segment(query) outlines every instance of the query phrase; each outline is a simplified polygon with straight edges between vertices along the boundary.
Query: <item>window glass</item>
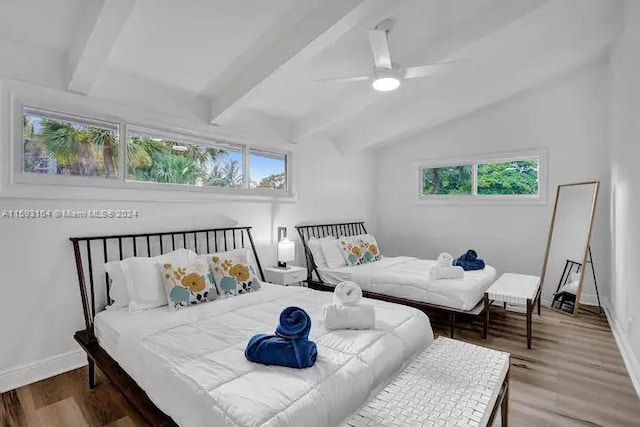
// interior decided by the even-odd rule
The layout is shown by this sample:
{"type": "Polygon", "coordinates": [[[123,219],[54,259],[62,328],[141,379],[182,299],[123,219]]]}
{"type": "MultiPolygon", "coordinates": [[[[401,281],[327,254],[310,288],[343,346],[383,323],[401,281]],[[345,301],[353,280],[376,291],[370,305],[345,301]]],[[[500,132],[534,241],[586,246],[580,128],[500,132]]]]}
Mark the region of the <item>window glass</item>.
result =
{"type": "Polygon", "coordinates": [[[131,181],[189,185],[193,186],[236,187],[243,187],[243,156],[241,147],[227,146],[215,146],[190,142],[167,137],[133,129],[128,132],[127,139],[127,179],[131,181]]]}
{"type": "Polygon", "coordinates": [[[438,195],[472,195],[472,165],[461,165],[459,166],[451,166],[432,168],[426,168],[422,170],[422,194],[425,196],[438,195]]]}
{"type": "Polygon", "coordinates": [[[287,188],[286,175],[286,155],[256,151],[252,150],[249,157],[250,165],[250,188],[262,188],[283,190],[287,188]]]}
{"type": "Polygon", "coordinates": [[[117,124],[81,118],[73,116],[25,107],[23,111],[23,172],[51,175],[59,175],[110,178],[116,178],[118,174],[118,160],[119,128],[117,124]]]}
{"type": "Polygon", "coordinates": [[[477,195],[537,195],[539,191],[539,160],[537,159],[520,160],[503,162],[479,163],[477,167],[477,195]]]}

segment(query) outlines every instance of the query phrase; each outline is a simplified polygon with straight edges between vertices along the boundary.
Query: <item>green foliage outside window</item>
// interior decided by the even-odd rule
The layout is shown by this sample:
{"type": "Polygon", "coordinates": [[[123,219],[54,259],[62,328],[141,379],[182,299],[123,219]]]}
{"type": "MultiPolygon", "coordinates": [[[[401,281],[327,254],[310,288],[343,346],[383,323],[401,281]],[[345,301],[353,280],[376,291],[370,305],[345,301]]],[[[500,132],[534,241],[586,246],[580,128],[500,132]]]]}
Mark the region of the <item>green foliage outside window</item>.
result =
{"type": "Polygon", "coordinates": [[[464,165],[462,166],[457,166],[433,168],[423,169],[423,195],[470,195],[472,192],[472,165],[464,165]]]}
{"type": "Polygon", "coordinates": [[[478,178],[477,195],[534,195],[538,194],[538,159],[533,160],[523,160],[507,162],[478,164],[478,178]]]}
{"type": "Polygon", "coordinates": [[[116,130],[97,127],[78,122],[56,120],[25,114],[23,120],[24,153],[23,162],[25,172],[41,173],[55,175],[71,175],[113,178],[118,176],[118,134],[116,130]]]}
{"type": "Polygon", "coordinates": [[[501,162],[431,168],[422,169],[422,194],[426,196],[437,195],[473,195],[473,172],[475,167],[477,171],[476,194],[480,196],[499,195],[537,195],[539,191],[539,159],[501,162]]]}
{"type": "Polygon", "coordinates": [[[284,189],[285,189],[285,184],[286,180],[285,173],[280,173],[278,174],[273,174],[268,176],[261,179],[256,188],[284,189]]]}

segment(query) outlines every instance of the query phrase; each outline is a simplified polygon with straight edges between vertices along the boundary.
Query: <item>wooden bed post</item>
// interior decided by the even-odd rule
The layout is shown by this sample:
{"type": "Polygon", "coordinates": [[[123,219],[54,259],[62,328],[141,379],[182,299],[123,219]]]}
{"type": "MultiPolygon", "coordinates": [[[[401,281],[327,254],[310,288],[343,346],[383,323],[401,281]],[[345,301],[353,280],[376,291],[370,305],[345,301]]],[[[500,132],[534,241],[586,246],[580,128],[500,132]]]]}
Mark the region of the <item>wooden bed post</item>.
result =
{"type": "Polygon", "coordinates": [[[92,321],[88,306],[86,286],[83,268],[82,263],[82,259],[79,246],[79,241],[75,239],[72,240],[76,265],[76,267],[82,302],[83,309],[83,313],[85,318],[85,324],[87,333],[90,340],[94,340],[95,339],[92,326],[92,321]]]}

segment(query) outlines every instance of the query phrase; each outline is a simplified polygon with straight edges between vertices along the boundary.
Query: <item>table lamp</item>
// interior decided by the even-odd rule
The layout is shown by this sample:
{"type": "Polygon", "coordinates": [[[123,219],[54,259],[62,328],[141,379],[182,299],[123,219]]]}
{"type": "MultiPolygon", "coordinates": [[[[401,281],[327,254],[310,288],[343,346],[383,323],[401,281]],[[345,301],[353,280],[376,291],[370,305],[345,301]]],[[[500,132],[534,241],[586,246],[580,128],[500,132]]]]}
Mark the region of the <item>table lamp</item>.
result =
{"type": "Polygon", "coordinates": [[[286,263],[295,260],[295,242],[288,239],[287,236],[287,231],[286,227],[278,227],[278,243],[277,250],[278,268],[287,269],[286,263]]]}

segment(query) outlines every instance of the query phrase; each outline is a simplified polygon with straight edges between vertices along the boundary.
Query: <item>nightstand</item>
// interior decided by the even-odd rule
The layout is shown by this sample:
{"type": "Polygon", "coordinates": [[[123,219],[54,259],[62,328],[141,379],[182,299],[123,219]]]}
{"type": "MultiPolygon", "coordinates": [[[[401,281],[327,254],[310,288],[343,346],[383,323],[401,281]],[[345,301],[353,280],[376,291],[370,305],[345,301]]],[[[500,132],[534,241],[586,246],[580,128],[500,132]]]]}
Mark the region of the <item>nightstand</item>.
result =
{"type": "Polygon", "coordinates": [[[306,268],[295,266],[290,266],[286,269],[284,269],[273,267],[269,267],[264,269],[265,278],[267,282],[287,286],[292,285],[301,286],[303,281],[306,280],[307,274],[306,268]]]}

